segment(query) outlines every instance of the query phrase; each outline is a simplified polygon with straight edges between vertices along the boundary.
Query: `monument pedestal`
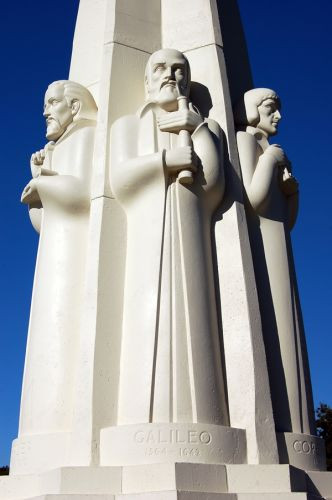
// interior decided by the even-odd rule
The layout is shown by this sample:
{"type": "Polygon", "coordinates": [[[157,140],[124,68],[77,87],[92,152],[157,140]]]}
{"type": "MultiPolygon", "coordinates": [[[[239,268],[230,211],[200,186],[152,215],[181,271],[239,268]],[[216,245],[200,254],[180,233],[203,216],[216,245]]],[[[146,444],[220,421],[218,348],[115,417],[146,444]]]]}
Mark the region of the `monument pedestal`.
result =
{"type": "Polygon", "coordinates": [[[279,456],[280,462],[292,465],[305,470],[316,471],[326,471],[325,444],[323,439],[312,435],[287,432],[288,433],[277,433],[277,437],[279,456]]]}
{"type": "Polygon", "coordinates": [[[49,433],[25,436],[15,439],[12,444],[10,468],[10,473],[16,475],[22,475],[38,473],[41,471],[53,469],[57,467],[61,467],[64,463],[68,462],[69,449],[71,434],[63,432],[64,433],[49,433]]]}
{"type": "Polygon", "coordinates": [[[242,464],[246,462],[246,441],[245,432],[241,429],[236,429],[219,425],[191,423],[192,424],[182,423],[156,424],[125,425],[117,426],[102,429],[101,434],[100,453],[101,465],[129,465],[184,462],[219,464],[232,463],[242,464]]]}
{"type": "Polygon", "coordinates": [[[204,464],[182,463],[160,463],[118,467],[63,467],[37,475],[25,475],[4,477],[0,478],[0,488],[2,500],[107,500],[278,500],[317,500],[321,498],[332,499],[332,472],[305,472],[289,465],[204,464]]]}

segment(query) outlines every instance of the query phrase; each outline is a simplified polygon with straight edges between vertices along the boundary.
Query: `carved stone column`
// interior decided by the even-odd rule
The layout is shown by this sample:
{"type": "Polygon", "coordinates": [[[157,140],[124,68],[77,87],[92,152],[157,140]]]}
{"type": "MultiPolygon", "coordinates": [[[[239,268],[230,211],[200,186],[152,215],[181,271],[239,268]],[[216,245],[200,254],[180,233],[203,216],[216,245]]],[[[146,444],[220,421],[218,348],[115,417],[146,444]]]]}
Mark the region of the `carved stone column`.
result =
{"type": "MultiPolygon", "coordinates": [[[[84,244],[81,257],[67,265],[69,285],[77,273],[81,293],[72,296],[78,302],[72,336],[64,356],[65,375],[58,396],[66,399],[65,424],[55,429],[50,438],[35,430],[44,423],[35,419],[35,403],[29,418],[29,408],[23,402],[21,431],[29,437],[13,444],[11,476],[0,479],[0,497],[4,500],[66,498],[149,500],[204,500],[208,498],[222,500],[274,498],[307,500],[310,494],[332,497],[332,475],[323,471],[322,462],[299,461],[291,468],[292,459],[279,454],[252,253],[254,248],[249,238],[242,177],[235,134],[232,106],[253,84],[236,0],[80,0],[69,78],[90,90],[99,108],[90,163],[89,214],[85,221],[83,235],[76,235],[75,220],[72,241],[74,249],[84,244]],[[180,341],[176,345],[165,320],[166,307],[157,309],[164,324],[155,331],[155,338],[166,332],[161,342],[142,346],[136,338],[132,352],[124,319],[135,335],[135,319],[123,302],[134,295],[125,289],[126,273],[133,261],[127,250],[129,210],[114,187],[114,172],[125,159],[118,157],[129,147],[128,160],[140,158],[153,143],[159,181],[168,167],[167,150],[193,145],[201,159],[211,151],[199,142],[199,133],[214,139],[214,146],[224,144],[224,154],[218,165],[225,169],[225,193],[220,193],[218,208],[213,207],[212,223],[201,192],[194,187],[178,185],[176,174],[167,178],[165,189],[172,193],[166,201],[173,209],[164,211],[163,226],[172,227],[162,245],[168,245],[168,262],[160,261],[160,275],[172,267],[172,277],[167,284],[160,279],[160,295],[170,297],[169,288],[180,289],[183,297],[193,283],[203,301],[202,310],[216,328],[200,328],[200,304],[183,299],[183,314],[177,323],[180,341]],[[187,101],[202,113],[201,122],[189,136],[184,128],[164,134],[157,122],[160,117],[148,101],[143,109],[145,70],[150,55],[161,48],[176,49],[185,55],[191,67],[191,91],[187,101]],[[190,363],[183,369],[179,355],[175,367],[168,362],[178,346],[183,349],[185,342],[190,363]],[[133,132],[128,138],[118,130],[123,117],[136,124],[146,118],[147,127],[133,126],[126,129],[133,132]],[[185,228],[178,239],[172,237],[182,223],[181,210],[195,227],[185,228]],[[185,380],[187,390],[179,391],[178,398],[164,390],[185,380]],[[191,410],[184,415],[173,409],[165,418],[171,400],[191,410]],[[186,263],[183,240],[195,247],[193,234],[199,242],[186,263]],[[124,381],[129,371],[136,394],[130,399],[130,384],[124,381]],[[140,354],[153,361],[139,370],[140,354]],[[205,269],[198,260],[205,252],[209,261],[205,269]],[[146,394],[158,394],[148,409],[146,394]],[[202,281],[195,274],[195,265],[204,269],[202,281]],[[138,411],[134,400],[143,394],[145,398],[138,411]],[[136,152],[138,129],[142,143],[136,152]],[[174,248],[182,258],[172,260],[174,248]],[[212,286],[205,286],[206,274],[210,277],[212,286]],[[196,406],[196,388],[202,389],[196,406]],[[135,370],[127,362],[136,358],[135,370]],[[195,353],[190,352],[192,337],[195,353]],[[167,362],[160,362],[163,352],[167,362]],[[204,370],[205,357],[210,361],[204,370]],[[215,333],[211,342],[210,330],[215,333]]],[[[49,358],[41,336],[34,359],[49,358]]],[[[307,453],[307,445],[300,435],[293,447],[296,453],[307,453]]],[[[39,308],[32,321],[41,321],[46,332],[47,323],[39,308]]],[[[150,252],[152,268],[165,248],[156,255],[150,252]]],[[[143,340],[154,338],[152,329],[142,335],[143,340]]],[[[144,281],[139,269],[130,275],[144,281]]],[[[130,179],[120,189],[133,189],[130,179]]],[[[44,379],[37,382],[41,386],[50,374],[44,369],[44,379]]],[[[30,212],[36,228],[39,224],[34,215],[38,212],[30,212]]],[[[28,368],[25,385],[32,384],[28,368]]],[[[147,269],[150,262],[145,258],[141,269],[147,269]]],[[[180,315],[180,306],[168,308],[180,315]]],[[[139,228],[151,222],[147,216],[139,228]]],[[[136,163],[134,167],[144,169],[147,165],[136,163]]],[[[150,234],[147,229],[135,237],[150,234]]],[[[42,297],[41,304],[47,305],[47,297],[42,297]]],[[[140,240],[139,248],[144,248],[145,241],[140,240]]],[[[62,335],[62,347],[68,338],[62,335]]],[[[51,323],[49,334],[56,330],[51,323]]]]}

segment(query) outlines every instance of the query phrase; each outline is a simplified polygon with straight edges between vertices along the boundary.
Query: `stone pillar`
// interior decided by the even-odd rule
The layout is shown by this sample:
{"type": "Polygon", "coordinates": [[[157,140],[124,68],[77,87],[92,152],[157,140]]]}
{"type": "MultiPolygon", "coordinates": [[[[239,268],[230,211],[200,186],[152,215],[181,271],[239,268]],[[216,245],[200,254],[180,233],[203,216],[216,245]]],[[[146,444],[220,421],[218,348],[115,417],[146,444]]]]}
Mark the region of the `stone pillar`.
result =
{"type": "Polygon", "coordinates": [[[184,52],[190,61],[193,82],[197,82],[194,97],[197,104],[209,117],[218,121],[224,131],[228,149],[226,180],[226,198],[217,217],[215,228],[216,250],[216,263],[219,277],[220,297],[220,328],[224,346],[230,418],[231,426],[246,429],[247,441],[248,463],[278,463],[278,457],[261,324],[249,239],[243,204],[241,176],[236,145],[230,89],[232,82],[227,82],[229,72],[238,88],[236,92],[240,92],[239,85],[234,74],[234,66],[244,68],[243,83],[248,86],[251,82],[251,77],[245,49],[240,18],[236,16],[236,6],[234,2],[222,2],[199,0],[178,5],[176,0],[165,0],[162,4],[162,38],[164,46],[176,48],[184,52]],[[230,45],[227,52],[230,63],[230,71],[225,63],[223,35],[218,18],[228,26],[228,32],[240,34],[237,51],[230,45]]]}
{"type": "Polygon", "coordinates": [[[113,121],[126,113],[133,113],[144,99],[144,69],[150,53],[160,46],[160,10],[158,3],[145,0],[139,2],[124,2],[120,0],[101,0],[92,3],[88,0],[81,0],[75,33],[70,73],[70,78],[86,85],[94,94],[99,108],[94,159],[90,228],[87,271],[86,302],[81,340],[79,371],[76,395],[77,404],[74,417],[70,463],[74,465],[99,464],[99,439],[100,429],[115,423],[117,410],[117,397],[122,315],[122,302],[123,290],[126,223],[122,209],[112,194],[109,182],[110,130],[113,121]]]}

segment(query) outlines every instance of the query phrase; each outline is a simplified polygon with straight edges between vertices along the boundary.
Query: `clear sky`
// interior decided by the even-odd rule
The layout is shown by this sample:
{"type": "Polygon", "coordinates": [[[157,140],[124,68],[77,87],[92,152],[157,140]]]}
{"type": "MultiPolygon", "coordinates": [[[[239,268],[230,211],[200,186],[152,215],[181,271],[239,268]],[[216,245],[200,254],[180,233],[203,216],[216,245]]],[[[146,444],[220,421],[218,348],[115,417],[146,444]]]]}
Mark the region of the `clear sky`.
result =
{"type": "MultiPolygon", "coordinates": [[[[332,178],[330,124],[332,114],[331,97],[331,32],[332,0],[317,0],[313,3],[303,0],[282,0],[267,3],[260,0],[239,0],[252,68],[255,86],[274,88],[281,96],[283,117],[276,142],[282,145],[292,162],[295,175],[301,183],[301,204],[298,222],[293,232],[293,244],[308,345],[315,402],[316,406],[322,401],[332,405],[331,368],[332,337],[331,332],[332,223],[331,218],[331,190],[332,178]]],[[[0,332],[1,336],[0,365],[0,466],[9,463],[11,441],[17,436],[19,404],[34,266],[38,239],[30,223],[25,206],[19,205],[20,194],[30,178],[29,160],[31,153],[45,145],[45,124],[42,115],[43,95],[48,84],[55,80],[67,78],[78,0],[35,0],[31,2],[19,0],[15,2],[5,2],[1,8],[0,34],[2,51],[1,102],[2,119],[1,148],[4,207],[1,212],[4,216],[0,249],[1,282],[0,293],[0,332]]]]}

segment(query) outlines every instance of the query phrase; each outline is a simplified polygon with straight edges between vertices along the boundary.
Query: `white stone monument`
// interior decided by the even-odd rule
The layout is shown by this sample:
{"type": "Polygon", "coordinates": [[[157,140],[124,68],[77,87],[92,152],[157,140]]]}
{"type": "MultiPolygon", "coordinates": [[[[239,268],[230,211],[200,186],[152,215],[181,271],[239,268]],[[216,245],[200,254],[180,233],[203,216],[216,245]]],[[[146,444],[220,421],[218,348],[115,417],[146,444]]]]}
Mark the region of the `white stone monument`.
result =
{"type": "MultiPolygon", "coordinates": [[[[321,440],[312,437],[315,433],[315,427],[310,378],[303,327],[289,233],[296,221],[298,206],[298,183],[291,173],[291,164],[280,146],[268,144],[268,138],[276,134],[280,117],[280,100],[276,93],[269,89],[252,89],[244,94],[235,111],[235,119],[240,129],[237,134],[238,149],[247,201],[247,211],[256,276],[269,372],[275,423],[279,445],[279,455],[283,461],[288,459],[297,466],[301,457],[304,466],[310,467],[311,452],[307,457],[298,455],[296,441],[309,443],[311,449],[322,446],[321,440]]],[[[317,454],[324,456],[324,450],[317,454]]]]}
{"type": "Polygon", "coordinates": [[[29,205],[30,218],[40,237],[31,309],[18,438],[13,442],[10,477],[0,478],[0,499],[170,500],[252,500],[332,498],[332,474],[325,471],[324,443],[315,436],[309,371],[289,235],[296,218],[298,185],[291,172],[291,165],[282,149],[267,142],[276,133],[281,102],[273,90],[253,88],[236,0],[80,0],[69,79],[51,83],[44,97],[48,144],[31,157],[32,179],[22,193],[22,201],[29,205]]]}
{"type": "Polygon", "coordinates": [[[12,446],[11,469],[14,474],[38,471],[48,465],[61,466],[65,461],[71,429],[83,302],[85,278],[86,253],[89,223],[91,174],[97,111],[96,103],[89,91],[81,85],[70,81],[57,81],[50,85],[45,95],[44,114],[47,125],[46,138],[51,140],[44,149],[33,154],[31,160],[32,179],[23,191],[22,202],[30,205],[30,215],[34,226],[40,233],[40,238],[32,299],[20,413],[19,436],[12,446]]]}

